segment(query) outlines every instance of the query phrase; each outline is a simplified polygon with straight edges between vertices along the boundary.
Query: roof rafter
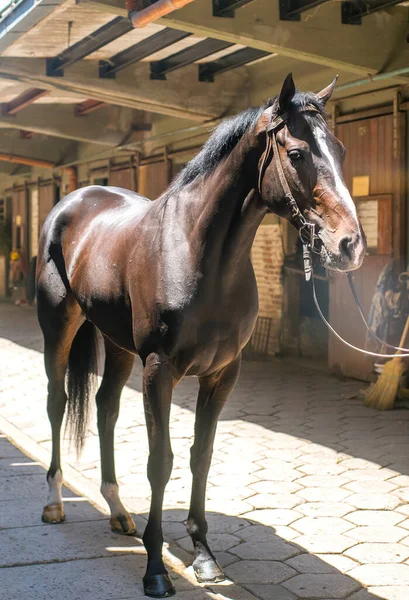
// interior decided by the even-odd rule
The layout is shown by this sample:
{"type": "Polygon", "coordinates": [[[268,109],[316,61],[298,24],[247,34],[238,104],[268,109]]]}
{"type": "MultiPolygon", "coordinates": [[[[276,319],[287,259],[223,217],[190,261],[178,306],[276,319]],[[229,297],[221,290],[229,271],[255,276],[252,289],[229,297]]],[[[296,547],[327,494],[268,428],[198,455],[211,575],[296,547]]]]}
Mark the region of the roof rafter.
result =
{"type": "Polygon", "coordinates": [[[129,20],[122,17],[117,17],[91,34],[87,36],[55,57],[47,59],[46,70],[48,76],[61,77],[65,74],[63,69],[75,63],[115,40],[133,29],[129,20]]]}
{"type": "Polygon", "coordinates": [[[134,45],[104,61],[100,61],[99,76],[102,78],[115,78],[117,72],[153,54],[158,51],[163,49],[191,35],[190,33],[171,28],[166,28],[134,45]]]}
{"type": "Polygon", "coordinates": [[[251,48],[244,48],[227,55],[215,61],[207,63],[199,64],[199,81],[206,82],[213,82],[215,75],[223,73],[265,57],[271,54],[271,53],[251,48]]]}
{"type": "Polygon", "coordinates": [[[228,48],[232,46],[231,43],[216,39],[208,38],[181,51],[170,56],[165,59],[151,63],[151,68],[150,79],[166,80],[166,74],[187,65],[191,64],[212,54],[228,48]]]}
{"type": "Polygon", "coordinates": [[[231,18],[235,16],[235,10],[247,4],[253,0],[212,0],[213,16],[218,17],[224,17],[231,18]]]}
{"type": "Polygon", "coordinates": [[[3,114],[7,116],[11,116],[16,114],[40,98],[49,93],[49,91],[45,89],[36,88],[32,88],[27,90],[15,98],[4,105],[3,106],[3,114]]]}
{"type": "Polygon", "coordinates": [[[302,13],[308,10],[316,7],[329,0],[279,0],[280,20],[293,21],[300,21],[302,13]]]}
{"type": "Polygon", "coordinates": [[[354,0],[354,2],[350,1],[346,1],[342,2],[342,8],[341,12],[343,24],[361,24],[363,17],[399,4],[405,0],[354,0]]]}

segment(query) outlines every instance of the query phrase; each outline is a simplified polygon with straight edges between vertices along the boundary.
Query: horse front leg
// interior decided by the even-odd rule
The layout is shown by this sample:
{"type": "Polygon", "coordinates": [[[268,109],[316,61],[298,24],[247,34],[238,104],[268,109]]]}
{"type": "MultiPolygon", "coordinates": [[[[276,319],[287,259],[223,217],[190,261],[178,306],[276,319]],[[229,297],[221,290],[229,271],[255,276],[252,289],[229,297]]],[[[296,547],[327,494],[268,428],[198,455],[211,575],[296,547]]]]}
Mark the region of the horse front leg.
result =
{"type": "Polygon", "coordinates": [[[152,597],[163,598],[175,595],[175,589],[164,565],[162,555],[163,538],[162,527],[162,509],[165,488],[171,474],[173,462],[169,431],[169,421],[173,384],[171,369],[166,357],[153,353],[147,357],[144,366],[143,380],[144,388],[144,405],[149,444],[148,475],[152,491],[150,512],[147,526],[143,536],[143,540],[148,556],[147,570],[143,580],[145,594],[152,597]]]}
{"type": "Polygon", "coordinates": [[[240,369],[241,355],[236,360],[214,375],[204,378],[200,378],[200,387],[196,412],[195,433],[194,443],[191,449],[191,468],[193,477],[191,501],[187,525],[187,530],[193,542],[195,553],[193,567],[197,580],[202,583],[219,582],[224,580],[225,576],[208,545],[206,537],[208,528],[205,516],[205,496],[208,472],[210,467],[213,450],[213,445],[219,416],[227,399],[234,388],[238,378],[240,369]]]}

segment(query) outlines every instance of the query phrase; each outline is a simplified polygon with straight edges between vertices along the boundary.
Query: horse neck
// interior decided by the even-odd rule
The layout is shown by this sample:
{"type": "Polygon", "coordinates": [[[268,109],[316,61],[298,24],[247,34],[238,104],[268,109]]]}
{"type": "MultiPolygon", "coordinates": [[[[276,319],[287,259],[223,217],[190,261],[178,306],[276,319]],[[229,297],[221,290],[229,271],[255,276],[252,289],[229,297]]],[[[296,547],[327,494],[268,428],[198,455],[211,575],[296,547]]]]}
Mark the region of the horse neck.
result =
{"type": "Polygon", "coordinates": [[[211,262],[221,258],[224,264],[228,264],[232,258],[236,264],[243,258],[247,262],[256,231],[267,210],[257,193],[258,165],[262,150],[253,132],[247,132],[230,154],[209,176],[197,183],[194,190],[189,189],[188,200],[191,209],[194,239],[201,242],[207,261],[211,262]]]}

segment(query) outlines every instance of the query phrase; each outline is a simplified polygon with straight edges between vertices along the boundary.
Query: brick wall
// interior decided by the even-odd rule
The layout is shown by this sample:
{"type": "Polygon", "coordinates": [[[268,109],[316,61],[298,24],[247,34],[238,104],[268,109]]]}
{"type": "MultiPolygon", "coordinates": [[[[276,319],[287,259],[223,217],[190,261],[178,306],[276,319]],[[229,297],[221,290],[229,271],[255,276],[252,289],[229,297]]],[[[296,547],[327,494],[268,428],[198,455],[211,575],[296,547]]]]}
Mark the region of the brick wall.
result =
{"type": "Polygon", "coordinates": [[[272,318],[268,354],[273,355],[278,353],[280,349],[280,335],[283,305],[282,269],[284,260],[282,227],[278,220],[270,218],[260,226],[253,244],[251,258],[257,281],[259,298],[259,316],[272,318]]]}

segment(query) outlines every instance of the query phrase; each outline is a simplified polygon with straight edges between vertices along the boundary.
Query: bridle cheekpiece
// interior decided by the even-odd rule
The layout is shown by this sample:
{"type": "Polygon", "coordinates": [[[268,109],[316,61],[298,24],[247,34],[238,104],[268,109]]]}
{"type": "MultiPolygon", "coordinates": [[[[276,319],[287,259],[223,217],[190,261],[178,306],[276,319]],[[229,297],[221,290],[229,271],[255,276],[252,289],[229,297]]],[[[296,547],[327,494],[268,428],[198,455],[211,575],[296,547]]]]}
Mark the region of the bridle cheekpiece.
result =
{"type": "MultiPolygon", "coordinates": [[[[280,157],[276,136],[278,131],[287,123],[289,116],[289,111],[274,116],[266,128],[266,148],[263,157],[259,173],[258,190],[261,196],[262,182],[269,157],[272,154],[275,161],[279,178],[291,217],[293,223],[299,232],[299,236],[303,245],[303,251],[304,269],[306,280],[310,280],[312,271],[312,265],[311,252],[320,253],[321,241],[315,233],[315,225],[307,221],[299,208],[286,179],[280,157]]],[[[305,112],[319,112],[312,106],[301,110],[305,112]]]]}

